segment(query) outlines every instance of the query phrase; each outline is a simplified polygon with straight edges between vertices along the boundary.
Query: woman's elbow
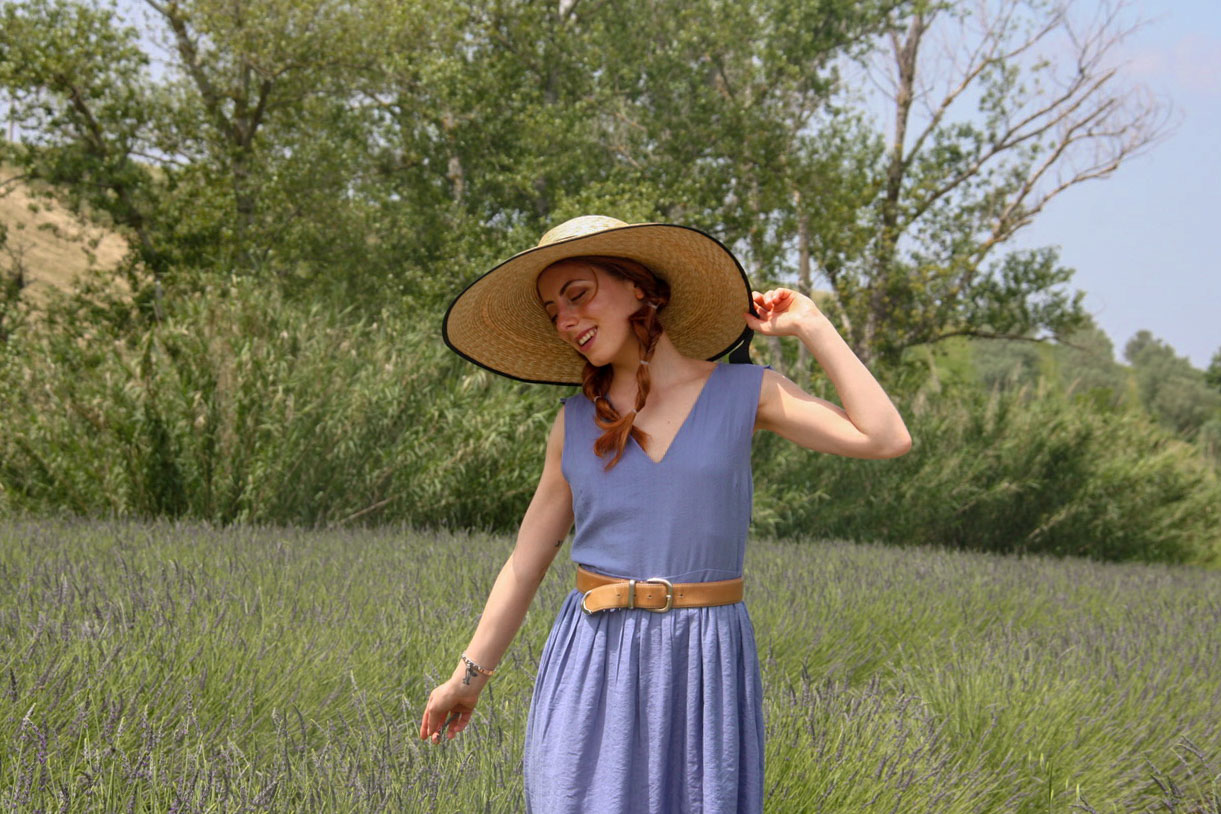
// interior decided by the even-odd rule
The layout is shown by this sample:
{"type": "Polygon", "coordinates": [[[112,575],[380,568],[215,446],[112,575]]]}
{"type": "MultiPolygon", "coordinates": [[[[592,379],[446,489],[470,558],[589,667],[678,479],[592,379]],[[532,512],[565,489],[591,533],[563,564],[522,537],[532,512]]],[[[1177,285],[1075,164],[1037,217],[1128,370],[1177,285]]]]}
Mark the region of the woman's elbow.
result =
{"type": "Polygon", "coordinates": [[[911,452],[912,444],[912,437],[905,426],[886,446],[883,458],[899,458],[900,455],[905,455],[911,452]]]}
{"type": "Polygon", "coordinates": [[[879,458],[887,459],[900,457],[910,451],[912,444],[912,440],[910,435],[904,427],[900,431],[880,444],[877,450],[879,458]]]}

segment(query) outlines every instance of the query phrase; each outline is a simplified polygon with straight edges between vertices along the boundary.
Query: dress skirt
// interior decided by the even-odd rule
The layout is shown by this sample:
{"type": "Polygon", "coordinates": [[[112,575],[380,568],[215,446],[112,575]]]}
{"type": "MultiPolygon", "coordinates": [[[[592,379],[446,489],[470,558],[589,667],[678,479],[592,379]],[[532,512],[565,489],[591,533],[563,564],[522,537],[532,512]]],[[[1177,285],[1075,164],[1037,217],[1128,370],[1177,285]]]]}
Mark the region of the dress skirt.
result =
{"type": "Polygon", "coordinates": [[[646,813],[755,814],[762,811],[764,750],[761,677],[753,628],[744,603],[654,613],[639,609],[609,610],[586,616],[580,608],[581,594],[574,589],[565,599],[543,650],[528,719],[524,755],[526,803],[529,814],[646,813]]]}

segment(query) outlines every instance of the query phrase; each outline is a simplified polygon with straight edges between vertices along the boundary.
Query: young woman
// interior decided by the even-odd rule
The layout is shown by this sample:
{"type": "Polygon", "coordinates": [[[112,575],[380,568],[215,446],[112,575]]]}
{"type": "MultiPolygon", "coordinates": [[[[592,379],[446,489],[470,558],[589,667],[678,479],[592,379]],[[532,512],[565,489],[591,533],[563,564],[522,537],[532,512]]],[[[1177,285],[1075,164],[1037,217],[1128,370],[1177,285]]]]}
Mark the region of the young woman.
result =
{"type": "Polygon", "coordinates": [[[483,367],[525,381],[582,385],[582,394],[564,399],[549,434],[541,479],[519,529],[516,545],[493,585],[480,621],[450,680],[431,691],[419,735],[434,742],[460,733],[575,520],[571,558],[578,564],[577,585],[561,607],[541,657],[527,726],[524,765],[528,812],[760,812],[763,799],[763,729],[760,673],[754,634],[742,597],[742,565],[751,504],[750,446],[754,430],[766,429],[810,450],[862,458],[898,457],[910,448],[910,437],[891,400],[810,299],[786,288],[752,293],[736,260],[717,240],[690,228],[664,224],[630,224],[589,215],[567,222],[472,284],[451,305],[442,328],[448,346],[483,367]],[[807,394],[769,367],[713,363],[751,332],[799,338],[831,378],[844,408],[807,394]]]}

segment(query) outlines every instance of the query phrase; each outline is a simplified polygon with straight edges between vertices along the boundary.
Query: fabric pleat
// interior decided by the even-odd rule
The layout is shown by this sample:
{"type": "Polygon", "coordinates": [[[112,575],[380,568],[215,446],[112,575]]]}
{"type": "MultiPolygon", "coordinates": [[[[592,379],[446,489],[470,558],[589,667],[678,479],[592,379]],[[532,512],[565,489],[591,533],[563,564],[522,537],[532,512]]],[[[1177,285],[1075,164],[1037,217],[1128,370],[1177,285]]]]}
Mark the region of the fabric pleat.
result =
{"type": "Polygon", "coordinates": [[[656,812],[761,812],[764,749],[760,675],[753,629],[744,603],[708,608],[677,609],[665,614],[620,610],[587,615],[580,610],[581,594],[574,590],[566,598],[541,656],[526,735],[525,756],[527,810],[533,814],[592,812],[656,812]]]}

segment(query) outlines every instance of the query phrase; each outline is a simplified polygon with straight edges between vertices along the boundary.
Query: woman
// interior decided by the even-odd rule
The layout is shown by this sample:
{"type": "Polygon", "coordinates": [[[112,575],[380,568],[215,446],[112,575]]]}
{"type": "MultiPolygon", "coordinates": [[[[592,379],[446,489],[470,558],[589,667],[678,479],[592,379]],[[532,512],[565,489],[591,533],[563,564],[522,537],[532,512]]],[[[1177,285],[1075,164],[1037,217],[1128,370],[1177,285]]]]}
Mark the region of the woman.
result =
{"type": "Polygon", "coordinates": [[[668,224],[635,224],[590,215],[567,222],[545,234],[537,247],[512,257],[469,286],[450,307],[443,330],[448,345],[463,356],[495,372],[528,381],[582,385],[582,394],[565,399],[549,433],[542,476],[519,530],[515,548],[497,577],[474,635],[449,680],[432,691],[421,724],[421,739],[453,738],[467,726],[480,693],[518,629],[538,586],[575,520],[572,559],[578,564],[577,587],[566,598],[543,650],[527,725],[524,768],[529,812],[759,812],[763,801],[763,727],[759,667],[753,631],[742,597],[742,562],[751,504],[750,443],[754,430],[767,429],[811,450],[863,458],[898,457],[911,447],[906,427],[887,395],[809,298],[786,288],[752,293],[736,260],[718,241],[695,230],[668,224]],[[845,407],[810,396],[769,367],[712,363],[754,332],[799,338],[828,374],[845,407]]]}

